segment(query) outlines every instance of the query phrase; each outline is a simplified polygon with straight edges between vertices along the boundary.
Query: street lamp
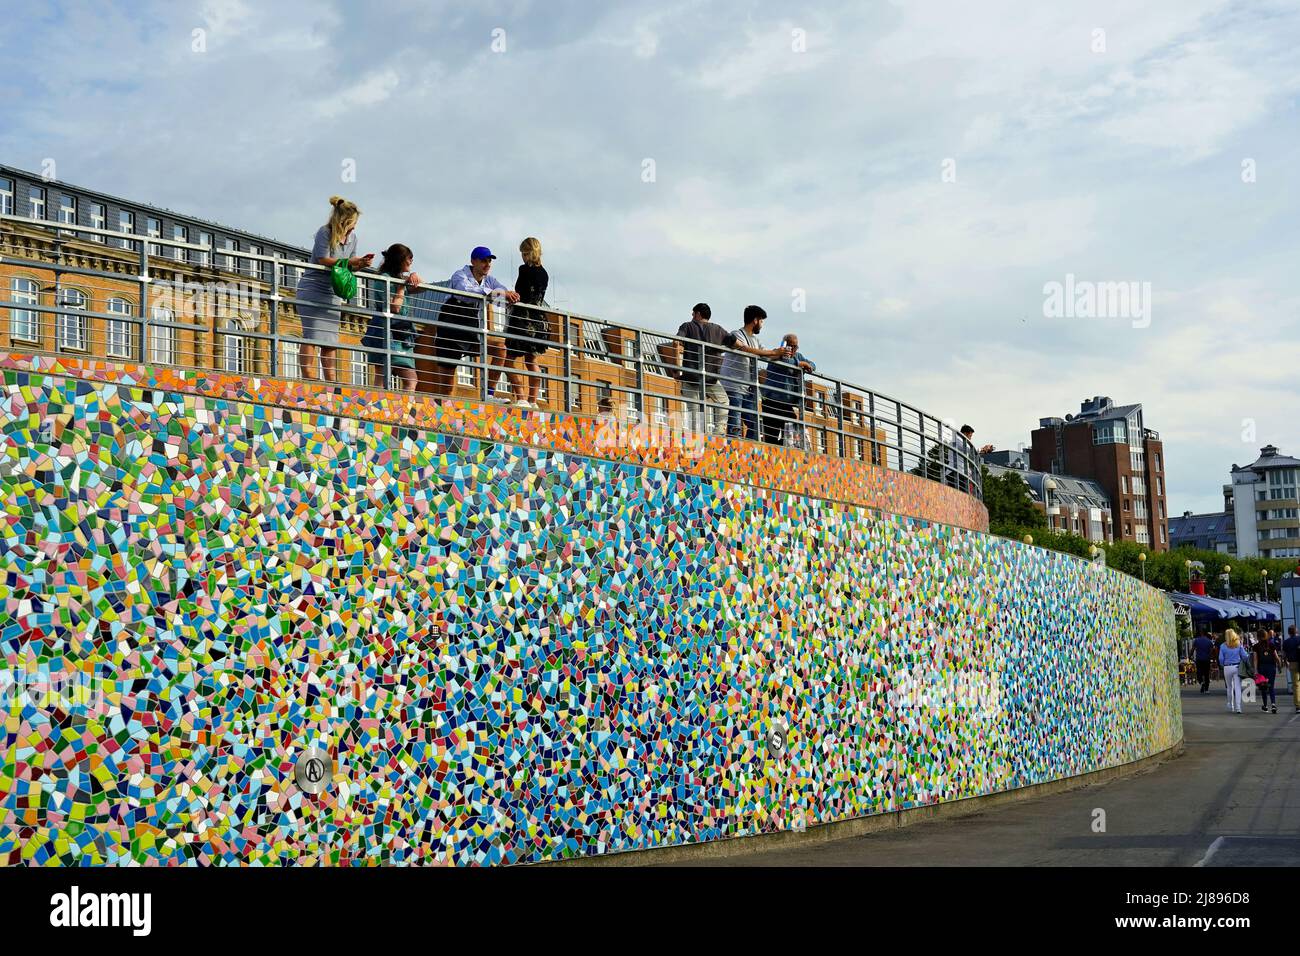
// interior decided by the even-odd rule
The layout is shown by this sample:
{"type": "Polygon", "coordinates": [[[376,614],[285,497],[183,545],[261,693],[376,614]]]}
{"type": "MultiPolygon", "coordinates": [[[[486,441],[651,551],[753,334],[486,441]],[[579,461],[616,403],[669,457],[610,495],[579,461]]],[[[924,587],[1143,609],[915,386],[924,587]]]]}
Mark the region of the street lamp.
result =
{"type": "Polygon", "coordinates": [[[1220,577],[1223,584],[1224,592],[1224,597],[1227,598],[1230,596],[1230,579],[1231,565],[1225,565],[1220,577]]]}
{"type": "Polygon", "coordinates": [[[1269,601],[1269,574],[1267,569],[1260,570],[1263,581],[1265,602],[1269,601]]]}
{"type": "Polygon", "coordinates": [[[1142,573],[1142,579],[1144,583],[1146,582],[1145,571],[1145,564],[1147,560],[1147,553],[1141,552],[1138,557],[1142,573]]]}
{"type": "Polygon", "coordinates": [[[1026,534],[1023,539],[1023,542],[1027,545],[1033,545],[1033,538],[1031,534],[1026,534]]]}

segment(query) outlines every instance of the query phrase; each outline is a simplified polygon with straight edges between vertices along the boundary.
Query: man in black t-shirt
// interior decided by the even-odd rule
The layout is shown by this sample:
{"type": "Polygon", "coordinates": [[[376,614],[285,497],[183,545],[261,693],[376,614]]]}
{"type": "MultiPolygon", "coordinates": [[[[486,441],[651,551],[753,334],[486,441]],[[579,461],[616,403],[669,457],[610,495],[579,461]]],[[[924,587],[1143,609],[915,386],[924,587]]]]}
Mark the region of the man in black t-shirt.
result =
{"type": "Polygon", "coordinates": [[[694,426],[708,434],[725,434],[729,412],[729,398],[721,384],[719,374],[723,356],[722,347],[735,348],[737,337],[711,321],[711,308],[705,303],[698,303],[693,308],[691,320],[683,324],[677,331],[677,337],[688,341],[675,343],[676,376],[681,380],[683,397],[696,403],[692,406],[694,426]]]}

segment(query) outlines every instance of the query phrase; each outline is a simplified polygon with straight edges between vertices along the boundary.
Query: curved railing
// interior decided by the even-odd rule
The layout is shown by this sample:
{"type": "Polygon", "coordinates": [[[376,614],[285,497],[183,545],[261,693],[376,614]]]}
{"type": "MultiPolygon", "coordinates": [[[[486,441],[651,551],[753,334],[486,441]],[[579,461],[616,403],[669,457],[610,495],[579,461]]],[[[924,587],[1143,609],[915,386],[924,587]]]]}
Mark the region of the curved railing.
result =
{"type": "MultiPolygon", "coordinates": [[[[716,390],[681,388],[702,373],[727,391],[753,390],[757,436],[815,453],[854,459],[918,475],[981,499],[980,465],[975,448],[949,423],[884,394],[814,371],[802,371],[779,383],[767,377],[764,359],[737,362],[713,375],[712,364],[737,353],[679,337],[550,307],[513,306],[431,283],[408,288],[409,316],[393,315],[390,304],[402,280],[360,272],[357,302],[339,308],[347,334],[369,330],[374,344],[339,341],[351,384],[377,388],[412,387],[418,391],[495,401],[504,374],[525,390],[528,376],[536,376],[540,408],[577,414],[609,414],[622,419],[715,434],[731,409],[716,390]],[[546,347],[536,373],[506,366],[510,351],[527,346],[546,347]],[[393,374],[407,353],[398,342],[412,339],[413,376],[393,374]],[[438,354],[438,334],[467,348],[463,356],[438,354]]],[[[328,270],[306,261],[4,214],[0,219],[0,256],[5,266],[54,272],[53,286],[11,274],[0,307],[9,310],[10,350],[67,353],[256,376],[302,378],[302,351],[319,345],[295,334],[295,288],[304,270],[328,270]],[[113,283],[137,286],[140,309],[112,290],[113,283]],[[83,287],[93,284],[108,307],[97,312],[83,287]],[[114,269],[92,268],[91,254],[113,260],[114,269]],[[50,247],[33,247],[32,235],[50,247]]]]}

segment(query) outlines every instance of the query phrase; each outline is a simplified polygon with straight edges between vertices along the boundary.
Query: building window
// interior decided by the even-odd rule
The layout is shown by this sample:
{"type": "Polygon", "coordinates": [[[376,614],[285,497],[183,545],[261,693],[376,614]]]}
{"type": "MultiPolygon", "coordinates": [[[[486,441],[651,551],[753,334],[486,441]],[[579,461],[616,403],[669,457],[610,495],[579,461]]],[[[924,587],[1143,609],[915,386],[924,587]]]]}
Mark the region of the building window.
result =
{"type": "MultiPolygon", "coordinates": [[[[161,222],[158,218],[147,217],[146,224],[146,232],[148,237],[153,238],[161,238],[161,222]]],[[[160,255],[160,245],[153,243],[148,243],[148,254],[152,256],[156,256],[160,255]]]]}
{"type": "Polygon", "coordinates": [[[473,370],[469,367],[462,364],[457,367],[455,378],[456,385],[468,388],[473,388],[474,384],[474,377],[473,370]]]}
{"type": "MultiPolygon", "coordinates": [[[[118,232],[125,234],[134,234],[135,228],[134,212],[122,209],[119,213],[119,225],[118,232]]],[[[123,249],[132,249],[133,245],[129,239],[123,239],[119,241],[123,249]]]]}
{"type": "MultiPolygon", "coordinates": [[[[58,221],[63,224],[72,225],[77,225],[77,213],[76,198],[67,194],[60,194],[60,204],[58,212],[58,221]]],[[[71,230],[60,230],[60,235],[75,236],[75,232],[71,230]]]]}
{"type": "Polygon", "coordinates": [[[1113,420],[1099,423],[1093,427],[1092,438],[1094,444],[1127,443],[1126,423],[1122,420],[1113,420]]]}
{"type": "Polygon", "coordinates": [[[197,251],[194,257],[194,261],[201,266],[209,266],[211,262],[210,250],[212,246],[212,237],[210,233],[200,231],[198,235],[198,244],[204,247],[202,250],[197,251]]]}
{"type": "MultiPolygon", "coordinates": [[[[188,230],[186,226],[178,224],[173,224],[173,240],[180,242],[188,242],[188,230]]],[[[178,246],[172,248],[172,254],[176,261],[185,261],[185,257],[186,250],[178,246]]]]}
{"type": "MultiPolygon", "coordinates": [[[[109,319],[107,325],[107,353],[109,357],[126,358],[132,358],[132,323],[109,319]]],[[[130,317],[133,313],[131,304],[122,298],[110,298],[107,304],[107,312],[130,317]]]]}
{"type": "Polygon", "coordinates": [[[1150,540],[1149,529],[1147,525],[1143,524],[1137,526],[1136,529],[1135,539],[1137,543],[1144,544],[1149,544],[1150,540]]]}
{"type": "Polygon", "coordinates": [[[1161,455],[1158,451],[1154,454],[1155,464],[1155,470],[1158,472],[1162,471],[1161,455]]]}
{"type": "Polygon", "coordinates": [[[282,342],[280,369],[280,376],[287,378],[301,378],[300,347],[299,343],[293,342],[282,342]]]}
{"type": "MultiPolygon", "coordinates": [[[[154,324],[150,326],[150,361],[154,364],[175,364],[175,328],[154,324]]],[[[175,323],[175,314],[171,309],[155,306],[151,312],[151,322],[156,323],[175,323]]]]}
{"type": "MultiPolygon", "coordinates": [[[[10,312],[11,318],[10,339],[32,342],[39,342],[39,313],[31,310],[12,308],[10,312]]],[[[36,306],[39,302],[39,287],[35,280],[24,277],[13,277],[10,284],[12,302],[36,306]]]]}
{"type": "Polygon", "coordinates": [[[1167,543],[1166,538],[1166,531],[1164,525],[1159,525],[1159,532],[1160,544],[1163,545],[1167,543]]]}
{"type": "Polygon", "coordinates": [[[7,178],[0,178],[0,214],[5,215],[14,215],[14,180],[7,178]]]}
{"type": "Polygon", "coordinates": [[[46,194],[44,188],[36,186],[29,186],[29,217],[35,219],[45,219],[46,211],[46,194]]]}
{"type": "Polygon", "coordinates": [[[1145,479],[1137,475],[1134,475],[1131,482],[1132,486],[1132,494],[1139,495],[1145,496],[1147,492],[1145,483],[1145,479]]]}
{"type": "Polygon", "coordinates": [[[1127,475],[1121,475],[1121,490],[1123,494],[1131,494],[1130,490],[1129,479],[1127,475]]]}
{"type": "Polygon", "coordinates": [[[1163,497],[1164,495],[1163,483],[1163,479],[1158,476],[1156,480],[1157,495],[1163,497]]]}
{"type": "Polygon", "coordinates": [[[366,353],[358,351],[350,351],[350,378],[352,385],[365,386],[369,384],[369,366],[366,353]]]}
{"type": "MultiPolygon", "coordinates": [[[[262,264],[259,260],[251,258],[247,260],[247,271],[250,276],[260,278],[262,264]]],[[[382,286],[375,284],[376,297],[376,304],[371,307],[377,309],[382,308],[377,304],[382,295],[382,286]]],[[[248,251],[254,255],[262,255],[262,247],[255,245],[250,245],[248,251]]]]}
{"type": "Polygon", "coordinates": [[[246,347],[244,338],[231,332],[229,327],[222,335],[223,370],[237,374],[244,374],[246,363],[246,347]]]}
{"type": "MultiPolygon", "coordinates": [[[[231,255],[224,255],[221,260],[221,268],[227,271],[234,271],[235,267],[235,257],[231,255]]],[[[221,248],[229,252],[237,250],[237,243],[229,237],[226,237],[221,240],[221,248]]]]}
{"type": "MultiPolygon", "coordinates": [[[[106,229],[106,208],[103,204],[97,203],[90,203],[90,224],[92,228],[103,230],[106,229]]],[[[105,238],[103,235],[91,234],[90,239],[101,244],[105,242],[105,238]]]]}
{"type": "Polygon", "coordinates": [[[88,299],[85,293],[79,290],[65,288],[60,290],[58,300],[59,307],[69,310],[75,310],[73,314],[59,313],[57,325],[57,344],[60,349],[82,351],[86,350],[86,316],[74,313],[87,310],[88,299]]]}

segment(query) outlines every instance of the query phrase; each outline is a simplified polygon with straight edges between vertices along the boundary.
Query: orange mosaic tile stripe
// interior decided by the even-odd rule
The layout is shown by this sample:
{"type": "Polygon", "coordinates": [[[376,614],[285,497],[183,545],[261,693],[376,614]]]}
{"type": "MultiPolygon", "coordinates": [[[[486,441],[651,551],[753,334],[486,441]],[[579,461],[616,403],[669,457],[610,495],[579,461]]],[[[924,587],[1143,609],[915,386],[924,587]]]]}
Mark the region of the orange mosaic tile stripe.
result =
{"type": "Polygon", "coordinates": [[[701,446],[684,442],[668,430],[620,432],[611,420],[457,400],[439,400],[429,395],[247,376],[163,366],[144,366],[96,359],[0,352],[0,367],[104,382],[129,387],[173,391],[234,401],[268,405],[515,444],[684,473],[709,479],[774,489],[811,497],[845,502],[890,513],[978,531],[988,531],[988,512],[977,499],[922,477],[858,461],[763,444],[709,437],[701,446]],[[646,432],[656,440],[640,440],[646,432]]]}

